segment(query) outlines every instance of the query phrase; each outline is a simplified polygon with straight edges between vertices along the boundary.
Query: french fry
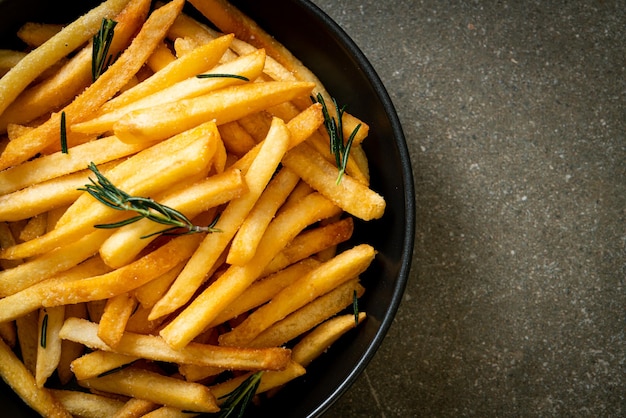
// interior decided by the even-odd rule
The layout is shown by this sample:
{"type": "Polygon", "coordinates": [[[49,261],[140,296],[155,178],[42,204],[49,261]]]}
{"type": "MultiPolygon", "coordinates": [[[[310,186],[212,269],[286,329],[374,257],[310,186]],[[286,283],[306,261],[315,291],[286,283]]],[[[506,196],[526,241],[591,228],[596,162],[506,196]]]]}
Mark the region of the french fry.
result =
{"type": "Polygon", "coordinates": [[[270,274],[317,253],[346,241],[352,236],[354,226],[352,218],[346,218],[333,223],[304,231],[293,239],[281,252],[276,255],[263,271],[262,276],[270,274]]]}
{"type": "Polygon", "coordinates": [[[273,126],[260,151],[244,177],[248,186],[248,192],[240,197],[230,202],[221,215],[214,227],[222,232],[207,235],[202,242],[166,295],[154,307],[149,319],[154,319],[170,313],[177,309],[187,302],[205,279],[207,274],[211,269],[230,241],[266,186],[275,171],[289,144],[289,133],[284,123],[279,119],[275,119],[273,126]]]}
{"type": "Polygon", "coordinates": [[[358,279],[353,279],[335,288],[300,308],[267,328],[251,341],[247,345],[251,347],[263,347],[280,346],[288,342],[305,333],[330,317],[338,313],[345,308],[352,305],[354,295],[360,297],[364,292],[364,288],[358,283],[358,279]]]}
{"type": "Polygon", "coordinates": [[[63,29],[63,25],[57,24],[27,22],[19,28],[17,32],[17,37],[27,45],[32,48],[38,47],[47,41],[63,29]]]}
{"type": "Polygon", "coordinates": [[[133,312],[137,303],[136,299],[128,293],[123,293],[108,299],[102,316],[101,316],[98,329],[98,337],[104,341],[109,346],[114,347],[118,344],[126,327],[126,324],[133,312]]]}
{"type": "MultiPolygon", "coordinates": [[[[74,374],[71,369],[71,362],[82,355],[84,351],[84,346],[75,342],[66,340],[62,340],[61,345],[61,355],[57,369],[57,373],[59,380],[62,385],[68,384],[74,376],[74,374]]],[[[74,304],[65,305],[65,317],[87,318],[87,309],[84,303],[74,304]]]]}
{"type": "Polygon", "coordinates": [[[73,360],[71,364],[71,368],[77,380],[84,380],[94,378],[117,370],[138,360],[138,357],[126,355],[108,351],[95,350],[73,360]]]}
{"type": "MultiPolygon", "coordinates": [[[[160,336],[146,335],[125,332],[114,352],[129,356],[140,357],[150,360],[202,366],[220,367],[224,369],[241,370],[280,370],[286,366],[290,358],[290,350],[278,347],[258,349],[254,348],[243,348],[223,347],[192,342],[180,350],[173,350],[160,336]]],[[[93,349],[111,351],[113,350],[97,337],[97,324],[76,318],[69,318],[65,322],[60,334],[62,338],[79,342],[93,349]]]]}
{"type": "MultiPolygon", "coordinates": [[[[222,174],[212,176],[179,191],[173,192],[162,198],[156,199],[163,204],[181,212],[191,219],[209,209],[228,202],[241,196],[248,188],[239,170],[234,169],[222,174]]],[[[100,254],[107,264],[114,267],[122,266],[133,260],[140,252],[157,237],[139,238],[160,231],[164,227],[147,219],[145,219],[116,230],[112,236],[105,241],[100,249],[100,254]]]]}
{"type": "Polygon", "coordinates": [[[38,321],[39,315],[37,311],[35,311],[16,318],[16,327],[21,357],[25,366],[34,377],[35,374],[37,353],[39,342],[39,336],[38,321]]]}
{"type": "Polygon", "coordinates": [[[154,305],[167,291],[171,284],[181,272],[187,262],[184,261],[155,279],[145,284],[134,290],[134,294],[140,304],[147,309],[151,309],[154,305]]]}
{"type": "Polygon", "coordinates": [[[106,17],[112,17],[119,13],[129,0],[108,0],[92,10],[69,25],[38,48],[33,51],[8,72],[0,81],[0,114],[14,100],[23,89],[27,86],[44,70],[52,65],[64,56],[78,47],[95,34],[99,27],[102,19],[106,17]]]}
{"type": "Polygon", "coordinates": [[[4,341],[0,340],[0,375],[5,382],[33,409],[43,416],[50,417],[62,417],[71,418],[70,414],[62,405],[47,389],[38,387],[35,382],[35,379],[31,373],[6,344],[4,341]]]}
{"type": "Polygon", "coordinates": [[[378,219],[384,214],[385,202],[384,198],[374,191],[348,176],[344,175],[339,183],[337,181],[338,169],[323,158],[320,154],[307,144],[303,143],[289,151],[283,160],[284,164],[295,172],[306,182],[346,211],[358,218],[365,220],[378,219]]]}
{"type": "Polygon", "coordinates": [[[20,233],[19,240],[22,241],[28,241],[32,239],[36,238],[44,234],[46,230],[47,226],[47,217],[45,213],[43,214],[39,214],[31,218],[25,226],[20,233]]]}
{"type": "Polygon", "coordinates": [[[258,278],[265,266],[280,250],[287,243],[305,227],[315,222],[338,213],[339,209],[329,201],[318,194],[312,194],[300,202],[300,206],[294,206],[293,211],[286,211],[272,221],[266,230],[262,240],[253,258],[243,266],[232,266],[189,304],[182,312],[160,331],[160,335],[173,347],[178,348],[183,347],[203,330],[223,309],[240,295],[253,282],[258,278]]]}
{"type": "MultiPolygon", "coordinates": [[[[121,89],[134,75],[144,63],[151,52],[162,40],[167,30],[182,7],[183,0],[174,0],[152,13],[130,45],[110,67],[91,85],[59,113],[52,115],[50,119],[32,131],[16,140],[10,142],[0,156],[0,170],[24,161],[36,154],[57,139],[60,131],[61,114],[66,114],[68,126],[87,118],[101,105],[121,89]]],[[[123,0],[107,0],[119,2],[123,0]]]]}
{"type": "Polygon", "coordinates": [[[254,283],[232,303],[217,316],[208,327],[214,327],[250,310],[259,306],[268,301],[281,290],[309,272],[319,265],[319,262],[312,259],[307,259],[296,263],[284,269],[254,283]]]}
{"type": "Polygon", "coordinates": [[[259,198],[254,207],[250,212],[240,227],[233,239],[226,260],[228,264],[242,265],[249,261],[253,256],[267,226],[274,217],[278,209],[299,181],[299,177],[292,171],[283,168],[275,175],[259,198]]]}
{"type": "Polygon", "coordinates": [[[4,49],[0,49],[0,75],[3,75],[9,70],[16,65],[22,59],[26,56],[25,52],[4,49]]]}
{"type": "Polygon", "coordinates": [[[337,286],[359,275],[369,266],[375,255],[374,248],[366,244],[360,244],[336,256],[286,288],[273,297],[270,303],[261,307],[248,316],[245,321],[229,332],[221,335],[219,339],[220,345],[243,346],[251,341],[269,326],[282,319],[295,310],[300,308],[315,298],[328,292],[337,286]]]}
{"type": "MultiPolygon", "coordinates": [[[[217,131],[213,122],[208,122],[149,148],[131,157],[111,170],[108,179],[128,194],[148,195],[160,192],[184,178],[207,169],[215,148],[210,146],[211,142],[216,140],[217,131]],[[142,167],[139,171],[135,170],[137,166],[142,167]]],[[[103,205],[85,193],[67,210],[55,229],[36,239],[0,251],[0,258],[20,258],[40,254],[67,243],[91,230],[93,225],[102,222],[108,222],[119,217],[118,211],[103,205]]]]}
{"type": "Polygon", "coordinates": [[[242,128],[240,124],[236,122],[231,122],[220,125],[219,128],[220,133],[228,152],[237,156],[240,157],[244,155],[256,145],[254,138],[242,128]]]}
{"type": "Polygon", "coordinates": [[[159,407],[159,405],[153,402],[147,400],[136,398],[131,398],[118,410],[113,414],[111,414],[111,418],[137,418],[141,417],[159,407]]]}
{"type": "MultiPolygon", "coordinates": [[[[158,45],[148,59],[146,65],[155,73],[164,68],[176,60],[176,58],[171,51],[168,45],[163,41],[158,45]]],[[[106,102],[108,103],[112,101],[106,102]]]]}
{"type": "Polygon", "coordinates": [[[16,346],[17,340],[17,332],[15,322],[11,321],[12,322],[4,322],[0,323],[0,338],[5,341],[7,345],[12,348],[16,346]]]}
{"type": "Polygon", "coordinates": [[[183,130],[196,126],[206,120],[215,119],[218,124],[229,122],[236,120],[246,115],[265,108],[309,93],[314,85],[304,82],[270,82],[266,83],[251,83],[225,88],[205,95],[146,109],[141,109],[128,113],[113,125],[114,134],[122,140],[130,142],[158,140],[174,135],[183,130]]]}
{"type": "Polygon", "coordinates": [[[358,324],[354,315],[350,314],[343,315],[332,318],[318,326],[312,331],[302,338],[293,348],[293,360],[307,368],[311,362],[323,353],[337,340],[348,331],[355,328],[357,325],[364,321],[367,316],[365,312],[358,312],[358,324]]]}
{"type": "Polygon", "coordinates": [[[37,357],[35,373],[35,380],[38,387],[43,387],[47,380],[57,368],[61,357],[61,350],[62,342],[59,336],[59,331],[65,318],[65,306],[58,306],[46,309],[41,309],[39,313],[39,343],[37,349],[37,357]]]}
{"type": "Polygon", "coordinates": [[[215,398],[206,386],[199,384],[161,375],[157,373],[137,368],[128,368],[109,375],[97,378],[79,381],[79,384],[89,388],[110,393],[115,393],[133,397],[186,410],[201,412],[215,412],[219,411],[215,398]]]}
{"type": "Polygon", "coordinates": [[[73,416],[77,416],[83,418],[99,418],[105,416],[113,416],[123,407],[124,403],[120,400],[106,396],[74,390],[66,390],[52,389],[51,392],[54,398],[58,400],[69,413],[73,416]]]}

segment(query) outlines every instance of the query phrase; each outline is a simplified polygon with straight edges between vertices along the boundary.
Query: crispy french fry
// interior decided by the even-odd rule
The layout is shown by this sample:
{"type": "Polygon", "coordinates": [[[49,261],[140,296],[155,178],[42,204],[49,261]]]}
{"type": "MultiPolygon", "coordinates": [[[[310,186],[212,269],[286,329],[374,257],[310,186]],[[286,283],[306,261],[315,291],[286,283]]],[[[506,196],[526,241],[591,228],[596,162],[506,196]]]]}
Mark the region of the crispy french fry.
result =
{"type": "MultiPolygon", "coordinates": [[[[302,338],[293,348],[293,360],[307,368],[311,362],[323,353],[338,339],[348,331],[355,328],[358,325],[353,314],[347,314],[332,318],[318,326],[312,331],[302,338]]],[[[358,321],[359,324],[365,320],[366,316],[366,312],[358,312],[358,321]]]]}
{"type": "Polygon", "coordinates": [[[17,331],[16,327],[15,322],[11,321],[12,322],[4,322],[0,323],[0,338],[5,341],[7,345],[8,345],[12,348],[16,346],[17,340],[17,331]]]}
{"type": "Polygon", "coordinates": [[[62,405],[47,389],[38,387],[35,383],[35,378],[11,350],[4,341],[0,340],[0,375],[5,382],[32,408],[43,416],[50,417],[62,417],[71,418],[71,415],[62,405]]]}
{"type": "Polygon", "coordinates": [[[22,360],[25,366],[34,377],[35,374],[36,367],[37,349],[39,343],[39,337],[38,322],[39,314],[36,310],[23,316],[16,318],[16,326],[19,345],[22,360]]]}
{"type": "MultiPolygon", "coordinates": [[[[246,190],[247,186],[239,170],[234,169],[221,174],[210,177],[181,190],[171,193],[164,197],[156,199],[162,204],[182,212],[190,219],[209,209],[228,202],[241,196],[246,190]]],[[[112,236],[104,242],[100,250],[100,254],[107,264],[114,267],[123,266],[131,261],[149,244],[154,240],[156,236],[139,239],[163,229],[163,226],[145,219],[116,230],[112,236]]]]}
{"type": "Polygon", "coordinates": [[[22,241],[28,241],[44,234],[46,230],[47,226],[47,217],[45,213],[43,214],[39,214],[29,219],[28,223],[25,226],[20,233],[19,240],[22,241]]]}
{"type": "Polygon", "coordinates": [[[158,45],[148,59],[146,65],[155,73],[164,68],[176,60],[176,58],[172,52],[167,44],[164,41],[158,45]]]}
{"type": "Polygon", "coordinates": [[[99,323],[98,334],[99,338],[103,340],[109,346],[114,347],[118,344],[126,327],[126,324],[133,312],[137,303],[136,299],[128,293],[123,293],[108,299],[102,316],[99,323]]]}
{"type": "Polygon", "coordinates": [[[205,279],[208,272],[212,269],[215,262],[222,253],[270,180],[286,150],[289,142],[289,133],[284,123],[279,119],[275,119],[272,129],[265,140],[260,152],[245,176],[249,192],[230,202],[214,226],[222,232],[207,235],[200,245],[166,295],[154,307],[149,319],[154,319],[170,313],[177,309],[187,302],[205,279]]]}
{"type": "Polygon", "coordinates": [[[308,331],[324,321],[352,304],[354,295],[361,297],[365,289],[358,283],[358,279],[354,279],[350,281],[338,286],[330,291],[307,304],[267,328],[246,345],[253,347],[263,347],[280,346],[292,340],[308,331]]]}
{"type": "MultiPolygon", "coordinates": [[[[203,366],[220,367],[225,369],[242,370],[279,370],[285,367],[290,358],[290,350],[278,347],[258,349],[254,348],[243,348],[223,347],[192,342],[180,350],[174,350],[160,336],[146,335],[125,332],[115,350],[116,353],[145,358],[151,360],[203,366]]],[[[69,318],[65,322],[60,334],[62,338],[79,342],[93,349],[109,351],[113,350],[97,337],[97,324],[75,318],[69,318]]]]}
{"type": "MultiPolygon", "coordinates": [[[[66,340],[62,340],[61,345],[61,354],[57,370],[57,374],[62,385],[67,385],[74,376],[74,374],[71,369],[71,362],[82,355],[84,351],[84,346],[75,342],[66,340]]],[[[87,318],[87,309],[84,303],[74,304],[65,305],[65,317],[87,318]]]]}
{"type": "Polygon", "coordinates": [[[79,384],[89,388],[110,393],[115,393],[147,400],[158,404],[162,404],[185,410],[201,412],[215,412],[219,411],[215,398],[211,392],[206,386],[199,384],[161,375],[157,373],[137,368],[127,368],[112,374],[97,378],[79,381],[79,384]]]}
{"type": "Polygon", "coordinates": [[[147,309],[151,309],[154,305],[165,293],[171,284],[181,272],[187,262],[184,261],[155,279],[147,283],[136,289],[135,288],[134,295],[142,306],[147,309]]]}
{"type": "Polygon", "coordinates": [[[39,343],[37,349],[37,357],[35,375],[35,380],[38,387],[42,387],[58,366],[61,356],[62,341],[59,337],[59,331],[65,318],[65,306],[59,306],[40,310],[39,315],[39,343]]]}
{"type": "Polygon", "coordinates": [[[242,265],[249,261],[253,256],[267,226],[274,217],[278,209],[299,181],[299,177],[291,170],[282,168],[273,178],[263,192],[234,237],[230,247],[226,261],[230,264],[242,265]]]}
{"type": "Polygon", "coordinates": [[[105,374],[113,372],[138,360],[139,358],[135,356],[131,356],[108,351],[95,350],[73,360],[71,364],[71,368],[77,380],[82,380],[94,378],[105,374]]]}
{"type": "Polygon", "coordinates": [[[306,143],[302,143],[288,152],[283,160],[284,164],[295,172],[310,185],[335,203],[347,212],[363,220],[370,220],[380,218],[383,214],[385,207],[385,199],[374,191],[348,176],[344,175],[339,183],[337,181],[338,169],[326,160],[316,151],[306,143]]]}
{"type": "Polygon", "coordinates": [[[313,85],[305,82],[270,82],[266,83],[251,83],[225,88],[208,94],[163,105],[134,111],[127,114],[115,123],[113,127],[115,134],[122,140],[130,142],[156,140],[163,139],[210,119],[215,119],[218,124],[229,122],[236,120],[243,116],[268,107],[309,93],[313,85]]]}
{"type": "Polygon", "coordinates": [[[38,48],[33,51],[8,72],[0,81],[0,113],[2,113],[24,88],[30,84],[41,72],[52,65],[64,56],[78,47],[95,34],[99,27],[102,19],[106,17],[112,17],[119,13],[129,0],[108,0],[99,6],[93,9],[69,25],[38,48]]]}
{"type": "Polygon", "coordinates": [[[101,105],[121,89],[134,75],[145,62],[150,54],[163,38],[169,26],[180,11],[184,0],[173,0],[151,14],[131,44],[109,68],[92,84],[82,93],[59,113],[53,114],[49,120],[32,131],[16,140],[10,142],[0,156],[0,170],[24,161],[43,149],[57,139],[60,131],[61,115],[66,113],[68,126],[87,118],[101,105]]]}
{"type": "Polygon", "coordinates": [[[236,122],[229,122],[219,126],[219,130],[227,150],[229,153],[234,154],[240,157],[244,155],[256,145],[254,138],[242,128],[240,124],[236,122]]]}
{"type": "Polygon", "coordinates": [[[191,302],[182,312],[160,331],[161,336],[174,347],[179,348],[183,347],[203,330],[229,304],[245,291],[248,286],[258,278],[265,266],[280,250],[288,242],[303,229],[310,224],[338,213],[339,209],[329,201],[318,194],[312,194],[300,202],[300,206],[294,206],[293,211],[285,211],[271,222],[266,231],[254,257],[245,266],[232,266],[221,276],[191,302]],[[194,322],[188,319],[194,317],[194,322]]]}
{"type": "Polygon", "coordinates": [[[158,404],[147,400],[136,398],[132,398],[125,402],[121,408],[111,415],[111,418],[137,418],[141,417],[157,408],[158,408],[158,404]]]}
{"type": "Polygon", "coordinates": [[[105,416],[112,416],[123,407],[124,403],[120,400],[106,396],[74,390],[67,390],[51,389],[52,396],[59,401],[68,412],[74,416],[85,418],[99,418],[105,416]]]}

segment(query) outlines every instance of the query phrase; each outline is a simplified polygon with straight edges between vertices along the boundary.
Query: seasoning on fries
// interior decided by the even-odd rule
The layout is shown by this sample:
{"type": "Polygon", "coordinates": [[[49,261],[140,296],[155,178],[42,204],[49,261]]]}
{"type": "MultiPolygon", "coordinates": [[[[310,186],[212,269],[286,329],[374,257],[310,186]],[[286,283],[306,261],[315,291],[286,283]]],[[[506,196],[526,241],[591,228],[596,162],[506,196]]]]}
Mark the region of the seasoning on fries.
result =
{"type": "Polygon", "coordinates": [[[367,289],[359,278],[376,258],[376,249],[365,243],[339,246],[349,241],[355,227],[353,217],[368,221],[384,216],[385,199],[370,187],[366,155],[361,146],[370,128],[337,104],[318,78],[284,47],[225,0],[188,0],[207,20],[201,22],[183,12],[184,0],[153,4],[147,0],[108,0],[65,27],[30,21],[17,33],[30,48],[24,51],[0,51],[0,133],[3,137],[0,158],[0,376],[30,407],[44,416],[131,416],[238,411],[262,393],[272,394],[304,373],[333,342],[366,319],[367,313],[356,311],[356,301],[367,289]],[[51,384],[55,373],[63,387],[51,384]]]}

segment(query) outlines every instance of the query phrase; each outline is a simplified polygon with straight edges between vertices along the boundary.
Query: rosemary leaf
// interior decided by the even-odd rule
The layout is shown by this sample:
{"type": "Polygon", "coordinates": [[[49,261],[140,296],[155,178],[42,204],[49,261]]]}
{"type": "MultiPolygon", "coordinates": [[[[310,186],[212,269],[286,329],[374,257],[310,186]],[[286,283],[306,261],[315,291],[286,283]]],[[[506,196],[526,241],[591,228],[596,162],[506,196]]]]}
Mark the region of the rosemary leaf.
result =
{"type": "Polygon", "coordinates": [[[357,292],[355,289],[353,292],[353,310],[354,314],[355,324],[356,325],[358,326],[359,318],[359,310],[358,303],[357,292]]]}
{"type": "Polygon", "coordinates": [[[60,136],[61,148],[61,152],[65,154],[68,154],[67,136],[66,123],[66,116],[64,111],[61,112],[60,123],[60,136]]]}
{"type": "Polygon", "coordinates": [[[233,416],[240,418],[242,418],[247,408],[255,394],[260,382],[263,371],[259,371],[250,376],[229,394],[223,397],[228,397],[222,406],[217,418],[227,418],[233,416]]]}
{"type": "Polygon", "coordinates": [[[204,74],[200,74],[196,75],[196,78],[230,78],[239,79],[245,81],[251,81],[247,77],[239,75],[233,74],[219,74],[208,73],[204,74]]]}
{"type": "Polygon", "coordinates": [[[49,314],[45,313],[43,318],[42,321],[41,329],[40,342],[41,347],[45,349],[47,344],[47,333],[48,315],[49,314]]]}
{"type": "Polygon", "coordinates": [[[112,42],[114,34],[114,29],[117,23],[116,21],[107,18],[103,18],[100,29],[93,39],[92,60],[92,80],[95,82],[111,63],[113,58],[109,53],[110,46],[112,42]]]}

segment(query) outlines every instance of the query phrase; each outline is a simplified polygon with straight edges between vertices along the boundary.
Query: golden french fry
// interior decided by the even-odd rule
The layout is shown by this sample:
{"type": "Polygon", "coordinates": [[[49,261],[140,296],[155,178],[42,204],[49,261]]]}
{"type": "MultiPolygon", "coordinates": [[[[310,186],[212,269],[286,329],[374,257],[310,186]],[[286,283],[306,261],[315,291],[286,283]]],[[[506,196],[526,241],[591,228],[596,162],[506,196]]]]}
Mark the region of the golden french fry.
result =
{"type": "Polygon", "coordinates": [[[378,219],[382,216],[385,209],[385,201],[382,196],[347,175],[342,176],[341,182],[337,182],[338,170],[335,166],[326,160],[308,144],[302,143],[288,152],[283,160],[284,164],[295,172],[310,185],[347,212],[361,219],[366,220],[378,219]]]}
{"type": "Polygon", "coordinates": [[[223,323],[265,303],[281,290],[301,277],[305,275],[320,264],[315,259],[305,259],[254,283],[215,318],[209,327],[213,327],[223,323]]]}
{"type": "Polygon", "coordinates": [[[146,109],[133,111],[127,114],[115,123],[113,127],[115,135],[122,140],[130,142],[156,140],[163,139],[208,120],[215,119],[218,124],[229,122],[268,107],[309,93],[313,85],[305,82],[269,82],[265,83],[250,83],[226,88],[204,95],[146,109]]]}
{"type": "Polygon", "coordinates": [[[16,327],[15,322],[11,321],[12,322],[4,322],[0,323],[0,338],[6,342],[11,348],[15,347],[17,340],[17,331],[16,327]]]}
{"type": "Polygon", "coordinates": [[[299,177],[291,170],[283,168],[274,177],[267,186],[233,238],[226,261],[230,264],[241,265],[249,261],[253,256],[267,226],[274,217],[278,209],[299,181],[299,177]]]}
{"type": "Polygon", "coordinates": [[[108,299],[103,313],[100,319],[98,331],[98,336],[109,346],[114,347],[118,344],[125,330],[127,322],[135,309],[137,302],[135,298],[128,293],[123,293],[108,299]]]}
{"type": "Polygon", "coordinates": [[[261,347],[280,346],[288,342],[305,333],[330,317],[338,313],[345,308],[352,305],[354,296],[360,297],[364,292],[364,288],[358,283],[358,279],[354,279],[338,286],[325,294],[312,301],[267,328],[251,341],[247,345],[251,347],[261,347]]]}
{"type": "Polygon", "coordinates": [[[17,32],[17,37],[30,47],[34,48],[38,47],[47,41],[63,29],[63,25],[59,24],[43,23],[27,22],[19,28],[17,32]]]}
{"type": "Polygon", "coordinates": [[[289,133],[284,123],[279,119],[275,119],[273,125],[260,151],[245,176],[248,192],[236,199],[232,200],[224,210],[214,227],[222,232],[207,235],[202,242],[166,295],[154,306],[150,319],[154,319],[170,313],[179,308],[189,300],[205,279],[207,274],[213,267],[216,261],[222,253],[270,180],[286,150],[289,142],[289,133]]]}
{"type": "Polygon", "coordinates": [[[230,332],[220,335],[219,339],[220,345],[244,346],[252,340],[271,325],[284,318],[292,312],[300,308],[315,298],[328,292],[337,286],[359,275],[368,267],[375,256],[374,248],[366,244],[361,244],[339,254],[332,259],[322,264],[302,278],[281,291],[273,297],[270,303],[261,307],[252,313],[239,325],[230,332]]]}
{"type": "Polygon", "coordinates": [[[137,418],[141,417],[157,408],[158,404],[147,400],[136,398],[132,398],[125,402],[123,406],[113,414],[111,414],[111,418],[137,418]]]}
{"type": "Polygon", "coordinates": [[[21,356],[25,366],[34,377],[35,374],[37,353],[39,342],[39,336],[38,322],[39,314],[36,310],[23,316],[16,318],[16,324],[17,334],[21,356]]]}
{"type": "Polygon", "coordinates": [[[123,407],[124,403],[120,400],[106,396],[74,390],[67,390],[51,389],[50,391],[55,399],[57,399],[71,415],[83,418],[96,418],[113,416],[123,407]]]}
{"type": "Polygon", "coordinates": [[[163,41],[158,45],[148,59],[146,65],[155,73],[164,68],[176,60],[176,58],[172,52],[167,44],[163,41]]]}
{"type": "Polygon", "coordinates": [[[232,266],[189,304],[182,312],[160,331],[160,335],[173,347],[178,348],[183,347],[203,330],[228,305],[246,290],[249,285],[257,279],[269,261],[296,235],[307,226],[315,222],[338,213],[339,209],[328,200],[318,194],[313,194],[308,196],[300,202],[300,206],[294,206],[293,211],[285,211],[271,222],[266,231],[254,257],[245,266],[232,266]]]}
{"type": "Polygon", "coordinates": [[[30,84],[41,72],[52,65],[68,53],[80,46],[94,35],[100,26],[101,20],[106,17],[112,17],[119,13],[129,0],[108,0],[92,10],[69,25],[38,48],[34,50],[0,79],[0,113],[2,113],[24,88],[30,84]]]}
{"type": "Polygon", "coordinates": [[[71,415],[53,395],[45,388],[41,388],[36,385],[34,376],[30,372],[6,344],[3,340],[0,340],[0,375],[5,382],[23,399],[26,404],[43,416],[50,417],[62,417],[71,418],[71,415]]]}
{"type": "MultiPolygon", "coordinates": [[[[278,347],[268,348],[245,348],[223,347],[192,342],[182,349],[174,350],[160,336],[146,335],[125,332],[115,350],[116,353],[158,361],[204,366],[219,367],[224,369],[241,370],[279,370],[285,367],[290,358],[290,350],[278,347]]],[[[76,318],[70,318],[65,321],[60,334],[62,338],[79,342],[93,349],[109,351],[113,350],[97,337],[97,324],[76,318]]]]}
{"type": "Polygon", "coordinates": [[[80,385],[100,391],[134,397],[169,406],[186,410],[201,412],[215,412],[219,411],[215,398],[209,389],[203,385],[166,376],[146,370],[131,367],[106,376],[80,381],[80,385]]]}
{"type": "Polygon", "coordinates": [[[151,309],[154,305],[167,291],[171,284],[181,272],[187,262],[185,261],[164,273],[157,278],[145,284],[134,290],[134,294],[140,304],[147,309],[151,309]]]}
{"type": "Polygon", "coordinates": [[[131,356],[108,351],[96,350],[83,355],[72,361],[71,368],[77,380],[84,380],[100,376],[117,370],[138,360],[139,358],[135,356],[131,356]]]}
{"type": "MultiPolygon", "coordinates": [[[[62,340],[61,345],[61,355],[57,369],[57,373],[59,380],[62,385],[68,384],[74,376],[74,374],[71,369],[71,362],[82,355],[84,351],[84,346],[75,342],[66,340],[62,340]]],[[[84,303],[74,304],[65,305],[65,317],[87,318],[87,309],[84,303]]]]}
{"type": "Polygon", "coordinates": [[[54,307],[41,309],[39,313],[39,343],[37,349],[37,357],[35,375],[35,380],[38,387],[42,387],[58,366],[61,356],[62,341],[59,337],[59,331],[65,318],[65,306],[54,307]]]}
{"type": "Polygon", "coordinates": [[[43,214],[39,214],[31,218],[22,230],[21,230],[19,238],[20,241],[28,241],[32,239],[36,238],[42,235],[46,232],[47,226],[47,217],[45,213],[43,214]]]}
{"type": "Polygon", "coordinates": [[[0,170],[24,161],[36,154],[57,139],[60,131],[61,114],[66,114],[68,126],[87,118],[101,105],[121,89],[134,75],[145,62],[150,53],[162,39],[167,29],[181,9],[184,0],[174,0],[152,13],[130,45],[110,67],[90,86],[60,112],[52,115],[50,119],[29,133],[9,143],[0,157],[0,170]]]}
{"type": "MultiPolygon", "coordinates": [[[[16,244],[15,238],[9,225],[5,222],[0,222],[0,248],[7,248],[16,244]]],[[[11,260],[6,260],[0,259],[0,267],[5,270],[9,270],[17,266],[23,262],[19,259],[11,260]]]]}
{"type": "Polygon", "coordinates": [[[358,312],[358,324],[354,315],[350,314],[334,317],[319,325],[312,331],[302,338],[293,348],[293,360],[307,368],[312,361],[323,353],[338,339],[348,331],[354,328],[363,321],[366,317],[366,312],[358,312]]]}
{"type": "Polygon", "coordinates": [[[242,128],[240,124],[236,122],[231,122],[220,125],[218,128],[223,141],[228,152],[237,156],[240,157],[244,155],[256,145],[254,138],[242,128]]]}
{"type": "Polygon", "coordinates": [[[0,75],[3,75],[9,70],[16,65],[22,59],[26,56],[26,53],[21,51],[17,51],[5,49],[0,49],[0,75]]]}
{"type": "MultiPolygon", "coordinates": [[[[241,196],[246,190],[247,186],[240,171],[235,169],[224,173],[212,176],[183,189],[169,194],[164,197],[156,198],[160,203],[177,210],[184,214],[190,219],[209,209],[228,202],[241,196]]],[[[157,237],[155,236],[139,239],[161,230],[163,226],[146,219],[131,224],[117,230],[105,241],[100,249],[100,254],[107,264],[113,267],[123,266],[131,261],[157,237]]]]}

